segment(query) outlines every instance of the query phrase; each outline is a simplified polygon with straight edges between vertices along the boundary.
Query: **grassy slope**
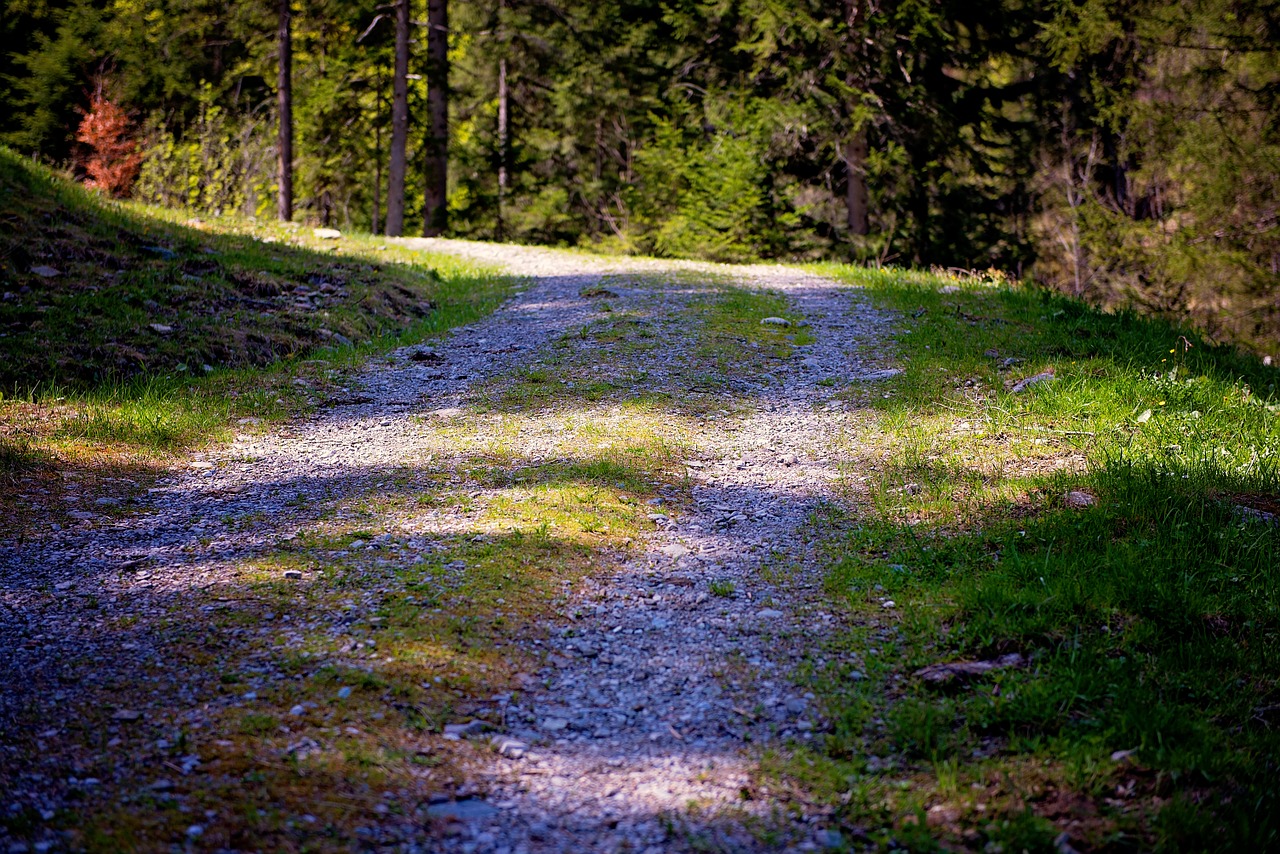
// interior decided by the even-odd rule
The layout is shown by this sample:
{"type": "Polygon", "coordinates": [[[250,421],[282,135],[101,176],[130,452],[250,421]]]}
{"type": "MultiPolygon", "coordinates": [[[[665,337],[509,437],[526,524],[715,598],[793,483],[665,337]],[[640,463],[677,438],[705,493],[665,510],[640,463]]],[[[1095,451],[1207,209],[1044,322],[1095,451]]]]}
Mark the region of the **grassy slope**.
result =
{"type": "Polygon", "coordinates": [[[86,501],[100,487],[117,494],[172,461],[172,455],[222,436],[238,421],[289,418],[338,395],[348,369],[395,345],[419,340],[490,311],[511,289],[512,281],[455,258],[404,251],[369,236],[320,241],[307,229],[232,220],[216,222],[182,221],[179,213],[110,202],[0,148],[0,478],[0,516],[17,521],[0,535],[22,532],[32,521],[59,523],[63,484],[73,481],[86,501]],[[60,273],[48,278],[32,271],[42,266],[60,273]]]}
{"type": "Polygon", "coordinates": [[[837,723],[824,749],[786,766],[803,788],[834,805],[847,830],[916,847],[1002,845],[1004,850],[1052,850],[1060,832],[1077,849],[1259,850],[1280,845],[1280,807],[1274,782],[1280,767],[1280,527],[1257,518],[1280,509],[1280,372],[1233,351],[1211,349],[1182,331],[1127,315],[1106,315],[1062,298],[993,282],[829,267],[823,271],[866,286],[873,301],[900,313],[895,348],[905,372],[886,384],[846,392],[865,408],[846,466],[864,507],[857,516],[816,519],[828,541],[829,594],[854,615],[856,627],[820,655],[839,664],[813,668],[807,675],[837,723]],[[938,662],[986,660],[1015,651],[1030,659],[1026,665],[936,689],[913,674],[938,662]],[[1057,378],[1015,394],[1015,381],[1047,371],[1057,378]]]}

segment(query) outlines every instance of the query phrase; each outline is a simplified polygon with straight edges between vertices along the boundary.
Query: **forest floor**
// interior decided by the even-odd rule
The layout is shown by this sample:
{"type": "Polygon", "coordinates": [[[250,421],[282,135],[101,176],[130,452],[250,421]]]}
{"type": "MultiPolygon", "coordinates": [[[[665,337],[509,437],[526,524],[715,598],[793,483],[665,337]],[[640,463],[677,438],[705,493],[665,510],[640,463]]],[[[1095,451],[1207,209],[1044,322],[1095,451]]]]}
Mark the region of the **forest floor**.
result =
{"type": "Polygon", "coordinates": [[[278,424],[245,417],[231,439],[184,454],[146,483],[100,482],[87,509],[53,526],[27,516],[0,534],[0,725],[0,841],[11,850],[833,850],[887,847],[1055,851],[1275,843],[1278,526],[1274,371],[1232,354],[1188,352],[1168,327],[1106,315],[989,279],[856,270],[702,265],[450,241],[403,241],[395,251],[458,255],[518,275],[520,291],[491,314],[431,340],[386,351],[331,377],[314,410],[278,424]]]}

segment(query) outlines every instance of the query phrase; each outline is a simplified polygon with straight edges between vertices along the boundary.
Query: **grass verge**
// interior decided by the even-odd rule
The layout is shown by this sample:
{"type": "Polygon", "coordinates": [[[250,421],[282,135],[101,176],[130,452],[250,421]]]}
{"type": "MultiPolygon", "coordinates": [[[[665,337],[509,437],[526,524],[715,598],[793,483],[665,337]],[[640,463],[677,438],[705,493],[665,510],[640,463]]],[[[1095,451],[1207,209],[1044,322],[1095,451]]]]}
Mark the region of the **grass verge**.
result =
{"type": "Polygon", "coordinates": [[[847,478],[864,509],[857,516],[814,519],[827,538],[828,593],[853,615],[854,628],[833,642],[805,677],[825,703],[834,725],[823,746],[772,766],[812,796],[831,803],[850,838],[922,849],[999,846],[1004,850],[1102,849],[1267,850],[1280,844],[1280,806],[1273,780],[1280,769],[1280,596],[1276,573],[1280,564],[1278,371],[1235,351],[1211,347],[1187,332],[1125,314],[1107,315],[1066,299],[997,281],[829,267],[822,272],[864,285],[872,301],[897,312],[896,357],[905,372],[884,384],[844,391],[864,407],[857,442],[847,444],[847,478]]]}
{"type": "Polygon", "coordinates": [[[324,239],[291,224],[192,220],[177,212],[111,202],[0,148],[0,380],[0,516],[13,521],[0,535],[22,534],[32,524],[65,523],[66,512],[89,512],[97,499],[118,500],[181,452],[261,423],[292,417],[345,393],[344,383],[356,366],[392,348],[426,338],[490,312],[512,289],[513,281],[466,261],[405,250],[371,236],[324,239]]]}

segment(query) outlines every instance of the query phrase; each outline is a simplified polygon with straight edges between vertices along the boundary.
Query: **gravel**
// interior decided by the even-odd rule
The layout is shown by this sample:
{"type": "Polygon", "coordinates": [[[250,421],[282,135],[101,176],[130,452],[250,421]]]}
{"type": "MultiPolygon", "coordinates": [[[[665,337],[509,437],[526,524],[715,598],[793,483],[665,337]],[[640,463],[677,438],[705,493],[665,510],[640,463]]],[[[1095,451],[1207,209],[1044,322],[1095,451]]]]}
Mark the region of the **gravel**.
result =
{"type": "MultiPolygon", "coordinates": [[[[431,806],[432,814],[454,822],[446,845],[463,851],[672,850],[704,844],[731,850],[764,850],[760,828],[770,827],[788,850],[819,849],[838,839],[819,808],[793,803],[788,810],[752,776],[761,748],[812,741],[828,723],[791,677],[792,668],[841,618],[825,606],[807,520],[814,511],[841,500],[833,439],[851,424],[835,392],[850,382],[889,376],[875,357],[888,319],[865,305],[856,290],[793,269],[603,258],[529,248],[437,240],[409,240],[409,245],[503,265],[528,279],[528,286],[490,318],[454,332],[434,348],[410,347],[367,369],[349,396],[306,421],[261,435],[246,435],[173,471],[128,517],[84,515],[75,527],[21,543],[0,543],[0,648],[0,727],[37,707],[55,729],[75,722],[74,683],[89,670],[141,674],[156,684],[156,698],[178,716],[208,699],[180,673],[165,673],[163,640],[115,628],[126,614],[151,618],[181,610],[185,591],[235,583],[237,565],[292,538],[333,499],[375,488],[386,471],[422,461],[420,418],[467,419],[471,392],[485,380],[511,372],[597,310],[580,292],[610,276],[705,271],[787,294],[815,338],[769,376],[737,380],[733,390],[755,406],[746,418],[705,420],[697,438],[700,459],[688,461],[694,503],[686,508],[654,507],[657,530],[615,571],[591,576],[576,588],[538,652],[547,663],[505,709],[506,731],[494,733],[460,720],[451,733],[474,747],[474,794],[431,806]],[[218,520],[255,513],[263,524],[229,527],[218,520]]],[[[14,804],[48,810],[66,801],[69,787],[39,778],[24,753],[30,744],[0,735],[0,772],[14,804]]],[[[653,296],[610,285],[610,300],[620,308],[653,296]]],[[[654,315],[669,340],[680,341],[678,311],[654,315]]],[[[144,711],[118,711],[120,728],[143,726],[144,711]]],[[[690,296],[674,285],[663,297],[677,307],[690,296]]],[[[652,368],[660,376],[669,353],[658,353],[652,368]]]]}

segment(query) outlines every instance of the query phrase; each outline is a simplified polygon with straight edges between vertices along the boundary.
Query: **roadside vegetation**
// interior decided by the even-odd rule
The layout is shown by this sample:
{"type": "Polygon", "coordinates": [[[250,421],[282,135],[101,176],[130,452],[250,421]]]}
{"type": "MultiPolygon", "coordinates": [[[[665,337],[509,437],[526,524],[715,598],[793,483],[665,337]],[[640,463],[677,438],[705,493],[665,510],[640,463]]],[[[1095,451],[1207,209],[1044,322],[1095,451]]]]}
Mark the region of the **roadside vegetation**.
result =
{"type": "Polygon", "coordinates": [[[1213,348],[1189,332],[1127,314],[1104,314],[1083,304],[997,279],[827,267],[822,272],[864,286],[871,301],[898,313],[894,356],[903,373],[884,383],[847,389],[863,416],[843,442],[853,510],[812,520],[825,542],[828,593],[849,610],[853,627],[822,652],[832,664],[803,677],[822,698],[834,724],[824,746],[780,765],[810,795],[830,803],[853,838],[926,850],[956,845],[1019,850],[1266,850],[1280,844],[1280,804],[1274,782],[1280,769],[1280,397],[1280,371],[1229,348],[1213,348]]]}
{"type": "Polygon", "coordinates": [[[235,219],[191,219],[179,212],[110,201],[0,148],[0,441],[0,511],[14,521],[0,535],[19,533],[37,515],[43,524],[65,522],[62,489],[70,482],[85,499],[108,481],[114,493],[144,480],[173,461],[172,455],[243,430],[301,414],[345,394],[343,386],[355,367],[395,347],[419,341],[486,314],[513,290],[515,281],[453,257],[410,251],[370,236],[317,237],[312,229],[235,219]]]}

